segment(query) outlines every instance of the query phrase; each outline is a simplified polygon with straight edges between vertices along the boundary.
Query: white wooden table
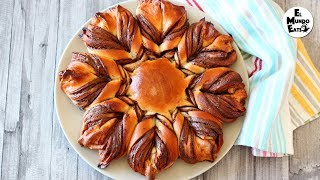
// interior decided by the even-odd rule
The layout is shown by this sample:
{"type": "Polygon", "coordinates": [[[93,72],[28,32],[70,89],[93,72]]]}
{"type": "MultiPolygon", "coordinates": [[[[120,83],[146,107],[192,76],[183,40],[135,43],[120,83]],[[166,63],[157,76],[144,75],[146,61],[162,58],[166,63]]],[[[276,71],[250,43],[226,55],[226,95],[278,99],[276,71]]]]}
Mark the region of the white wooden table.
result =
{"type": "MultiPolygon", "coordinates": [[[[9,0],[0,0],[0,75],[0,167],[0,179],[65,179],[69,180],[76,179],[109,179],[93,169],[82,160],[69,145],[61,129],[54,109],[53,94],[55,68],[67,43],[79,27],[96,12],[118,2],[117,0],[9,0]]],[[[295,156],[280,158],[260,158],[252,156],[249,148],[236,146],[215,166],[204,174],[200,175],[197,179],[290,179],[320,178],[320,121],[319,119],[297,129],[294,133],[295,156]]],[[[314,17],[315,24],[312,33],[303,39],[305,45],[318,69],[320,68],[320,14],[319,10],[320,0],[276,0],[282,8],[287,9],[294,6],[301,6],[310,10],[314,17]]]]}

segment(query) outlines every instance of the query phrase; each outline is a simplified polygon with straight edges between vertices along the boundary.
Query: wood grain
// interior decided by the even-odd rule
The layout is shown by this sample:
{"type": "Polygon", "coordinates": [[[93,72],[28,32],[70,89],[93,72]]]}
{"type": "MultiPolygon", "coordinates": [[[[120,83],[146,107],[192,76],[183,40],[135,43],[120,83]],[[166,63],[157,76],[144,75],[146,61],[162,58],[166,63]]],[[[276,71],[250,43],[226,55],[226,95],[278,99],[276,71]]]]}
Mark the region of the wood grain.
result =
{"type": "MultiPolygon", "coordinates": [[[[59,59],[68,42],[80,26],[96,12],[121,1],[122,0],[83,0],[79,1],[73,0],[18,0],[10,1],[0,0],[0,57],[1,61],[0,70],[0,138],[0,179],[61,179],[72,180],[81,179],[85,180],[92,179],[110,179],[96,171],[84,162],[69,145],[60,127],[54,108],[53,92],[55,72],[59,59]]],[[[199,180],[221,179],[295,179],[320,178],[320,156],[318,155],[320,147],[320,120],[318,119],[294,131],[294,138],[295,156],[280,158],[263,158],[253,157],[249,148],[238,146],[233,147],[227,155],[215,166],[203,174],[195,178],[199,180]]],[[[301,6],[310,10],[314,18],[314,27],[310,35],[302,39],[317,68],[320,69],[320,18],[320,0],[275,0],[285,10],[294,6],[301,6]]]]}
{"type": "MultiPolygon", "coordinates": [[[[77,180],[78,157],[68,144],[64,143],[67,141],[61,129],[57,118],[54,112],[52,123],[52,135],[51,142],[52,146],[50,150],[52,158],[50,164],[51,175],[51,179],[60,179],[77,180]]],[[[86,19],[85,14],[77,12],[85,12],[85,1],[74,1],[62,0],[56,3],[59,5],[56,10],[57,15],[58,19],[56,19],[54,23],[57,28],[55,32],[56,40],[56,44],[55,49],[56,53],[54,57],[52,57],[55,61],[55,65],[57,65],[60,57],[65,47],[75,31],[77,30],[86,19]],[[74,15],[77,14],[77,16],[74,15]]]]}
{"type": "MultiPolygon", "coordinates": [[[[0,177],[8,177],[17,178],[14,172],[16,171],[19,166],[17,159],[19,158],[19,151],[15,150],[16,151],[10,151],[11,143],[11,139],[17,137],[17,133],[6,132],[5,128],[6,118],[6,112],[10,110],[7,107],[7,99],[11,99],[7,97],[8,88],[9,76],[10,63],[12,54],[11,55],[11,50],[14,45],[12,36],[13,30],[12,31],[13,22],[14,2],[11,1],[7,2],[0,2],[0,9],[1,12],[0,17],[0,40],[2,43],[0,47],[0,56],[2,64],[1,63],[0,70],[1,75],[0,88],[1,91],[0,98],[0,152],[2,155],[0,158],[0,164],[1,168],[0,177]],[[8,158],[11,158],[12,166],[5,164],[8,158]]],[[[13,146],[20,146],[16,142],[13,146]]]]}

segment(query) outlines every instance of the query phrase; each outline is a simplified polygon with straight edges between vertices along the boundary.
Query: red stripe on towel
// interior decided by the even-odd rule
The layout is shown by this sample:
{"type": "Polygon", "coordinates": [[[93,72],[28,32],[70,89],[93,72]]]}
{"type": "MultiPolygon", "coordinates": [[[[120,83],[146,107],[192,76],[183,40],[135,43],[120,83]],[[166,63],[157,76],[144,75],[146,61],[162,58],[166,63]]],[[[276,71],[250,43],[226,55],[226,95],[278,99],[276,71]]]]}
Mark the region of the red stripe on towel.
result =
{"type": "Polygon", "coordinates": [[[193,6],[189,0],[186,0],[187,3],[191,6],[193,6]]]}
{"type": "Polygon", "coordinates": [[[259,61],[260,59],[259,64],[259,70],[263,69],[262,68],[262,60],[260,58],[259,61]]]}
{"type": "Polygon", "coordinates": [[[255,63],[254,61],[255,68],[249,75],[249,79],[258,69],[257,65],[258,59],[259,58],[255,58],[255,63]]]}
{"type": "Polygon", "coordinates": [[[203,10],[200,6],[196,1],[197,0],[192,0],[199,10],[203,11],[203,10]]]}

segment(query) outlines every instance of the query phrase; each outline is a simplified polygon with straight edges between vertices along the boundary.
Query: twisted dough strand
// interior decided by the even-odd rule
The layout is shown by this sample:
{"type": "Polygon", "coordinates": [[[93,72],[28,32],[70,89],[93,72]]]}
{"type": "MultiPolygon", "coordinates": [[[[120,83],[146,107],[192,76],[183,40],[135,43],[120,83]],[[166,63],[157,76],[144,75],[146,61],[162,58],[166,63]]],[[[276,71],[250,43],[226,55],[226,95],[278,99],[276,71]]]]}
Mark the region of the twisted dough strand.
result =
{"type": "Polygon", "coordinates": [[[176,52],[175,59],[179,65],[188,70],[192,73],[202,73],[205,69],[214,67],[223,66],[230,66],[236,61],[237,57],[236,53],[232,46],[233,39],[230,36],[221,34],[215,29],[213,24],[207,21],[203,18],[198,22],[191,25],[184,34],[178,46],[178,51],[176,52]]]}
{"type": "Polygon", "coordinates": [[[177,110],[173,115],[173,126],[177,136],[179,144],[179,157],[185,161],[185,162],[194,164],[200,161],[214,161],[223,143],[223,139],[222,126],[220,121],[207,112],[201,111],[195,108],[183,108],[179,111],[177,110]]]}
{"type": "Polygon", "coordinates": [[[87,108],[87,107],[96,102],[100,102],[100,101],[114,97],[118,91],[122,80],[121,74],[120,73],[115,62],[110,60],[104,59],[99,58],[98,56],[86,53],[73,53],[71,61],[67,69],[59,73],[60,82],[60,86],[63,91],[67,94],[74,104],[83,109],[87,108]]]}
{"type": "Polygon", "coordinates": [[[130,63],[135,62],[143,57],[143,49],[141,36],[140,29],[136,20],[131,13],[131,12],[119,5],[110,9],[105,13],[97,13],[91,22],[88,28],[84,28],[81,37],[83,41],[87,47],[89,52],[100,56],[106,58],[115,60],[119,64],[126,64],[130,63]]]}
{"type": "Polygon", "coordinates": [[[130,139],[133,132],[134,128],[138,121],[135,110],[123,101],[117,98],[115,98],[102,102],[91,107],[85,112],[83,119],[83,124],[81,133],[80,137],[78,141],[80,145],[93,149],[99,150],[100,159],[99,168],[106,168],[113,159],[117,159],[126,154],[130,139]]]}
{"type": "Polygon", "coordinates": [[[150,179],[154,179],[155,174],[171,166],[178,157],[178,149],[177,138],[173,130],[172,124],[168,119],[163,116],[159,115],[155,115],[146,117],[139,122],[135,129],[129,145],[128,154],[127,159],[129,164],[132,169],[146,176],[150,179]]]}
{"type": "Polygon", "coordinates": [[[197,77],[189,87],[189,96],[194,98],[195,104],[202,110],[208,112],[223,122],[229,123],[234,121],[245,113],[245,108],[244,106],[247,96],[241,76],[236,72],[229,68],[219,67],[221,68],[217,68],[207,69],[204,73],[197,77]]]}
{"type": "Polygon", "coordinates": [[[141,0],[136,11],[136,15],[139,22],[141,29],[143,44],[147,51],[149,59],[153,59],[162,56],[167,51],[173,50],[178,44],[188,25],[187,19],[187,15],[184,7],[175,5],[169,2],[161,0],[141,0]]]}

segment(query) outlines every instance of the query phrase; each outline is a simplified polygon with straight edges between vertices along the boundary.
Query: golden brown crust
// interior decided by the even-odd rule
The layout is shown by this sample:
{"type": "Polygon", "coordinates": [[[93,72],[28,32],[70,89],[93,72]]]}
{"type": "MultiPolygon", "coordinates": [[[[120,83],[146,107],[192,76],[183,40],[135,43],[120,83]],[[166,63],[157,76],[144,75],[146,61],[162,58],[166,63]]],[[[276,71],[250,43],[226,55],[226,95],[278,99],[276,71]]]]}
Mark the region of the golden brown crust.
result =
{"type": "Polygon", "coordinates": [[[131,13],[131,12],[119,5],[118,5],[103,13],[97,13],[95,17],[92,19],[91,23],[88,28],[84,28],[81,37],[83,41],[88,48],[88,51],[101,57],[107,58],[115,60],[119,64],[126,64],[134,62],[142,58],[143,54],[142,38],[141,36],[140,29],[136,20],[131,13]]]}
{"type": "Polygon", "coordinates": [[[179,146],[179,155],[181,159],[188,163],[194,163],[202,161],[214,161],[223,143],[223,136],[221,122],[210,114],[206,112],[195,109],[185,111],[184,109],[179,109],[183,111],[175,113],[173,119],[174,119],[173,126],[178,138],[179,146]]]}
{"type": "Polygon", "coordinates": [[[163,114],[170,117],[169,112],[171,112],[178,106],[187,105],[185,90],[187,86],[187,83],[184,78],[184,74],[175,67],[168,59],[163,58],[152,61],[148,61],[144,62],[141,66],[134,71],[132,75],[132,82],[129,89],[128,94],[132,99],[137,101],[142,110],[148,111],[150,112],[163,114]]]}
{"type": "Polygon", "coordinates": [[[118,90],[118,87],[120,83],[121,77],[120,73],[116,64],[112,61],[106,59],[102,59],[97,56],[85,53],[73,53],[71,61],[67,69],[59,73],[60,81],[60,87],[68,96],[73,102],[76,105],[83,109],[87,107],[96,100],[102,101],[103,100],[114,97],[118,90]],[[112,81],[111,85],[109,83],[112,81]],[[107,93],[103,93],[107,91],[107,93]],[[102,91],[102,95],[100,94],[102,91]]]}
{"type": "Polygon", "coordinates": [[[163,56],[164,52],[176,48],[180,40],[188,25],[187,19],[187,15],[184,7],[175,5],[167,1],[161,0],[145,0],[140,2],[136,11],[136,15],[140,25],[141,29],[143,44],[145,48],[149,51],[148,55],[148,59],[153,59],[154,55],[157,58],[163,56]]]}
{"type": "Polygon", "coordinates": [[[84,115],[83,120],[83,124],[81,133],[80,137],[78,141],[80,145],[93,149],[99,150],[99,154],[101,158],[99,165],[100,168],[106,168],[113,159],[117,159],[126,154],[133,130],[138,121],[135,111],[127,104],[119,99],[115,98],[105,101],[104,101],[89,108],[84,115]]]}
{"type": "Polygon", "coordinates": [[[236,61],[237,57],[236,53],[232,46],[233,38],[227,35],[223,35],[215,29],[213,24],[209,22],[205,21],[205,19],[201,19],[200,21],[191,25],[187,30],[179,43],[178,48],[177,54],[175,58],[179,63],[182,67],[194,73],[201,73],[206,69],[221,66],[230,66],[236,61]]]}
{"type": "Polygon", "coordinates": [[[158,115],[154,116],[145,117],[136,127],[129,145],[128,154],[127,159],[129,164],[132,169],[146,176],[150,179],[154,179],[155,174],[171,166],[178,157],[178,145],[176,136],[174,132],[171,124],[169,120],[162,116],[158,115]]]}
{"type": "Polygon", "coordinates": [[[196,78],[191,86],[193,89],[190,96],[194,97],[196,105],[202,110],[210,113],[214,116],[219,119],[223,122],[232,122],[245,113],[245,108],[244,106],[247,96],[241,76],[236,72],[229,68],[219,67],[221,68],[214,68],[206,70],[203,74],[196,78]]]}

